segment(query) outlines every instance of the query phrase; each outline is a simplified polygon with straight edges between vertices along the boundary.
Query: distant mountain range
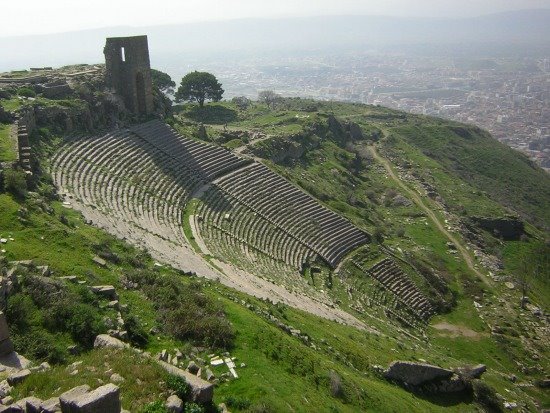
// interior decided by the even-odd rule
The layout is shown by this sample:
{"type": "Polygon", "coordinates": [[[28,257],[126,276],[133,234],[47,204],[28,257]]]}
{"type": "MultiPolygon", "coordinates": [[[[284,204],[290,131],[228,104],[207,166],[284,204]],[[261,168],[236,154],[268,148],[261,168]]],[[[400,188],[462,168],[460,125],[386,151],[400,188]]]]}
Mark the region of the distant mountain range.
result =
{"type": "Polygon", "coordinates": [[[301,50],[334,51],[343,48],[384,48],[390,46],[424,45],[424,49],[444,45],[475,48],[481,45],[496,45],[500,51],[511,45],[515,50],[527,46],[546,51],[550,50],[550,9],[508,12],[472,18],[451,19],[447,18],[406,18],[375,16],[332,16],[301,18],[267,19],[249,19],[143,27],[115,27],[56,34],[0,38],[0,71],[37,66],[103,62],[102,50],[105,37],[148,34],[153,65],[191,55],[195,58],[206,57],[215,53],[266,52],[295,52],[301,50]]]}

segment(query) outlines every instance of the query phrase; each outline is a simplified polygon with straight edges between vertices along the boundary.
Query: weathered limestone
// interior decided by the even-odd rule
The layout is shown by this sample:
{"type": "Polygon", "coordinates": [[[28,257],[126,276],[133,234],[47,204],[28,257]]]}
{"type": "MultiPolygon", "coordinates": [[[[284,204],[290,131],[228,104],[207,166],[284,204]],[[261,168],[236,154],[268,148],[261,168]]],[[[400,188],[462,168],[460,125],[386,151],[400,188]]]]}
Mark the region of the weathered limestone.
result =
{"type": "Polygon", "coordinates": [[[103,259],[97,256],[94,256],[92,259],[92,261],[98,265],[103,268],[106,268],[107,266],[107,262],[103,259]]]}
{"type": "Polygon", "coordinates": [[[27,397],[17,401],[15,404],[22,408],[26,413],[41,413],[41,407],[40,407],[42,402],[41,400],[35,397],[27,397]]]}
{"type": "Polygon", "coordinates": [[[61,394],[59,398],[60,402],[65,401],[68,403],[71,400],[89,392],[91,389],[91,387],[87,385],[82,385],[71,389],[61,394]]]}
{"type": "Polygon", "coordinates": [[[31,375],[31,371],[28,369],[23,369],[8,376],[7,380],[10,386],[13,386],[22,382],[30,375],[31,375]]]}
{"type": "Polygon", "coordinates": [[[105,334],[101,334],[96,337],[94,343],[94,348],[104,348],[108,347],[113,348],[125,348],[130,347],[125,343],[118,339],[105,334]]]}
{"type": "Polygon", "coordinates": [[[55,413],[60,411],[61,407],[59,398],[55,397],[49,399],[42,402],[40,406],[41,410],[42,413],[55,413]]]}
{"type": "Polygon", "coordinates": [[[93,286],[89,288],[95,293],[113,301],[118,300],[118,295],[114,286],[110,285],[100,285],[96,286],[93,286]]]}
{"type": "Polygon", "coordinates": [[[165,369],[169,373],[184,378],[190,387],[191,394],[190,395],[190,399],[194,402],[204,404],[210,403],[213,397],[214,385],[186,371],[180,369],[163,361],[158,361],[159,365],[165,369]]]}
{"type": "Polygon", "coordinates": [[[179,397],[175,395],[171,395],[167,400],[165,404],[166,409],[171,413],[179,413],[183,412],[183,402],[179,397]]]}
{"type": "Polygon", "coordinates": [[[61,409],[62,413],[95,413],[99,412],[106,413],[121,413],[120,390],[115,384],[108,384],[91,391],[85,391],[87,386],[80,386],[77,391],[71,391],[63,394],[60,398],[61,409]]]}
{"type": "Polygon", "coordinates": [[[9,406],[0,405],[0,413],[24,413],[24,411],[20,406],[16,405],[7,405],[9,406]]]}
{"type": "Polygon", "coordinates": [[[404,361],[394,361],[384,373],[385,377],[390,380],[394,380],[414,386],[418,386],[439,379],[448,379],[453,375],[453,371],[436,366],[427,364],[404,361]]]}
{"type": "Polygon", "coordinates": [[[481,376],[487,369],[486,365],[482,364],[477,364],[479,365],[473,366],[462,367],[454,369],[455,372],[465,378],[470,379],[479,379],[481,376]]]}

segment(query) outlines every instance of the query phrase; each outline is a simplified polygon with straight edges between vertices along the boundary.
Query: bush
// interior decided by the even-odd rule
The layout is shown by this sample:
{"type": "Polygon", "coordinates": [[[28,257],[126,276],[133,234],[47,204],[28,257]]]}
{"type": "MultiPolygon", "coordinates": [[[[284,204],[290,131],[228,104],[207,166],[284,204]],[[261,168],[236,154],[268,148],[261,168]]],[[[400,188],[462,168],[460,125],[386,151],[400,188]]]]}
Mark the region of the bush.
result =
{"type": "Polygon", "coordinates": [[[96,309],[88,304],[75,303],[71,300],[63,300],[56,303],[44,312],[45,322],[51,329],[69,333],[74,341],[86,348],[91,348],[96,336],[104,332],[105,327],[96,309]]]}
{"type": "Polygon", "coordinates": [[[205,411],[205,409],[201,406],[195,403],[189,403],[185,405],[184,413],[204,413],[205,411]]]}
{"type": "Polygon", "coordinates": [[[36,92],[32,89],[27,87],[20,87],[17,92],[19,96],[28,97],[34,97],[36,96],[36,92]]]}
{"type": "Polygon", "coordinates": [[[260,403],[254,405],[247,410],[248,413],[274,413],[275,411],[273,408],[264,403],[260,403]]]}
{"type": "Polygon", "coordinates": [[[190,392],[190,388],[188,384],[185,379],[179,376],[169,375],[166,380],[166,384],[169,389],[173,390],[178,397],[183,400],[186,400],[190,392]]]}
{"type": "Polygon", "coordinates": [[[342,398],[344,397],[344,390],[342,381],[341,377],[334,371],[332,369],[329,373],[330,392],[333,397],[342,398]]]}
{"type": "Polygon", "coordinates": [[[24,172],[16,169],[6,169],[4,172],[4,190],[12,194],[18,198],[24,198],[27,193],[27,186],[26,177],[24,172]]]}
{"type": "Polygon", "coordinates": [[[384,241],[384,235],[385,237],[384,231],[380,228],[377,227],[374,232],[373,235],[374,241],[379,244],[382,244],[384,241]]]}
{"type": "Polygon", "coordinates": [[[127,315],[124,317],[125,323],[125,327],[130,341],[133,346],[141,348],[145,347],[149,341],[149,337],[147,332],[139,322],[135,316],[131,315],[127,315]]]}
{"type": "Polygon", "coordinates": [[[37,327],[21,332],[14,332],[11,336],[16,351],[24,352],[25,356],[35,361],[46,361],[53,364],[60,364],[64,362],[67,356],[66,349],[60,344],[58,339],[53,335],[38,327],[37,327]]]}
{"type": "Polygon", "coordinates": [[[251,404],[250,400],[242,397],[236,396],[227,396],[224,401],[227,406],[231,408],[242,410],[248,409],[249,408],[251,404]]]}
{"type": "Polygon", "coordinates": [[[30,297],[22,294],[16,294],[9,297],[8,304],[6,311],[6,316],[9,326],[13,329],[23,331],[29,328],[29,319],[31,310],[33,306],[33,303],[30,297]]]}
{"type": "Polygon", "coordinates": [[[186,340],[190,339],[199,342],[204,345],[227,348],[231,346],[234,338],[234,332],[232,326],[225,316],[222,305],[204,294],[199,283],[184,284],[179,277],[170,275],[159,276],[152,271],[129,271],[126,275],[129,281],[139,284],[146,296],[154,303],[159,315],[159,324],[163,326],[164,332],[171,335],[180,340],[186,340]]]}
{"type": "Polygon", "coordinates": [[[168,413],[168,410],[167,410],[163,401],[156,401],[147,405],[139,411],[141,412],[139,413],[168,413]]]}

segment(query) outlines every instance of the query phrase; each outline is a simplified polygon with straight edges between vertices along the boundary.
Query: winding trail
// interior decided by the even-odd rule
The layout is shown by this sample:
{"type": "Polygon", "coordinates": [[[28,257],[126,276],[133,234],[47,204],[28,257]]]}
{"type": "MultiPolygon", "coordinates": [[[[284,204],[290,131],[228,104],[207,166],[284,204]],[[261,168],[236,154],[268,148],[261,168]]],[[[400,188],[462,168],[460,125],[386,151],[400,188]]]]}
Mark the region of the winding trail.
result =
{"type": "Polygon", "coordinates": [[[475,266],[474,260],[468,251],[458,239],[448,231],[440,220],[430,207],[426,205],[426,204],[418,194],[404,183],[395,172],[391,164],[388,160],[381,156],[373,145],[369,145],[368,148],[375,160],[383,166],[388,174],[398,185],[402,189],[410,196],[418,207],[424,211],[437,228],[449,241],[453,243],[465,262],[469,269],[479,277],[484,283],[489,284],[487,279],[475,266]]]}

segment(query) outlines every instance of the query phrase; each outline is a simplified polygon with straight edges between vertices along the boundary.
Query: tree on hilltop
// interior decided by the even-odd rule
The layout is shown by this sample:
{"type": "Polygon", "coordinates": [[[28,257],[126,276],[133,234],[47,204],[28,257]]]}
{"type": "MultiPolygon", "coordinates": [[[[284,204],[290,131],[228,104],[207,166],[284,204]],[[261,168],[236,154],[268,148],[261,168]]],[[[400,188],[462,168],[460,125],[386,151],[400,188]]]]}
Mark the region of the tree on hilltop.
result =
{"type": "Polygon", "coordinates": [[[152,83],[159,88],[162,92],[167,93],[173,93],[173,90],[176,86],[176,84],[167,73],[155,69],[151,69],[151,73],[152,83]]]}
{"type": "Polygon", "coordinates": [[[175,95],[176,102],[188,101],[191,102],[195,101],[198,102],[200,107],[203,107],[205,100],[211,100],[215,102],[221,100],[224,91],[221,85],[213,74],[206,72],[202,72],[194,71],[184,76],[175,95]]]}
{"type": "Polygon", "coordinates": [[[258,95],[258,100],[261,102],[265,103],[268,107],[269,108],[274,109],[277,103],[282,99],[280,95],[271,90],[263,90],[265,91],[260,91],[258,95]]]}

